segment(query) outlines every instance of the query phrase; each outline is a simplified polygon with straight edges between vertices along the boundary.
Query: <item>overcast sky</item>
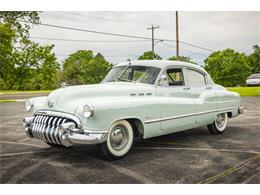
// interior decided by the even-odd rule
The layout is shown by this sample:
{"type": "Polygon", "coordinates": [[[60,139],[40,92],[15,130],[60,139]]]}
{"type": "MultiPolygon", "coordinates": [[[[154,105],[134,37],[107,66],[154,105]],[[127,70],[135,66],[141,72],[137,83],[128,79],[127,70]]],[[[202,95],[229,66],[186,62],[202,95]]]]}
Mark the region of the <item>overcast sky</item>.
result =
{"type": "MultiPolygon", "coordinates": [[[[252,52],[252,46],[256,44],[260,44],[260,12],[179,12],[179,33],[180,41],[187,42],[205,48],[212,50],[220,50],[230,48],[248,54],[252,52]]],[[[151,31],[146,29],[152,25],[161,27],[155,30],[155,38],[175,40],[176,36],[175,31],[175,12],[44,12],[40,14],[42,24],[43,23],[51,24],[76,28],[137,36],[151,37],[151,31]]],[[[37,39],[33,38],[33,40],[42,44],[55,44],[54,51],[60,62],[61,62],[70,54],[78,50],[91,50],[95,53],[100,52],[109,61],[115,63],[123,61],[129,58],[134,60],[145,51],[151,50],[151,41],[147,41],[134,38],[135,39],[82,32],[70,30],[54,28],[38,25],[33,27],[30,33],[31,37],[51,38],[80,40],[103,41],[128,41],[130,40],[135,42],[104,42],[64,41],[37,39]]],[[[180,43],[180,55],[190,56],[196,63],[203,64],[203,60],[212,52],[180,43]]],[[[164,41],[155,45],[155,52],[165,59],[176,54],[175,42],[171,41],[164,41]]]]}

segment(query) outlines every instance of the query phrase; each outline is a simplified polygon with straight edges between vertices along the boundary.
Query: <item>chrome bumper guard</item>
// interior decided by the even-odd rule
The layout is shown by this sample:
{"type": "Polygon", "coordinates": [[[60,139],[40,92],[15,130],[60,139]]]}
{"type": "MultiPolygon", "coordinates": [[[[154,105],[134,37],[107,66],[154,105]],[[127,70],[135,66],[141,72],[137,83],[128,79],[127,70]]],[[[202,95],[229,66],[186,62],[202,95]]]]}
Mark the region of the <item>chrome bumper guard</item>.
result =
{"type": "MultiPolygon", "coordinates": [[[[105,142],[107,140],[108,132],[106,131],[90,131],[82,129],[76,128],[76,124],[72,122],[67,122],[62,124],[58,126],[57,130],[51,137],[49,134],[49,139],[48,138],[47,133],[48,135],[48,130],[47,130],[43,127],[39,126],[35,128],[33,124],[34,118],[36,117],[27,117],[23,119],[23,124],[25,128],[26,135],[31,138],[36,138],[46,142],[50,142],[49,140],[51,140],[51,142],[57,144],[66,146],[67,147],[71,146],[75,144],[97,144],[105,142]]],[[[49,133],[52,131],[50,129],[49,133]]]]}
{"type": "Polygon", "coordinates": [[[239,106],[238,112],[239,114],[243,114],[245,110],[244,107],[245,106],[239,106]]]}

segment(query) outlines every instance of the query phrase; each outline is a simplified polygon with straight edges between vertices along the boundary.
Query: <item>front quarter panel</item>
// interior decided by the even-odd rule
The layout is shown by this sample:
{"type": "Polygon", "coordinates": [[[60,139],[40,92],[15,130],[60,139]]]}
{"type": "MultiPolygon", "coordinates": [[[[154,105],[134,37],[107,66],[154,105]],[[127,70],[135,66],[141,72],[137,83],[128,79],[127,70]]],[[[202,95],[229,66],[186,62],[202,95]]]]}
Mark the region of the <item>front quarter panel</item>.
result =
{"type": "Polygon", "coordinates": [[[39,110],[46,108],[47,98],[47,96],[44,96],[40,97],[30,98],[30,102],[31,100],[33,104],[33,106],[32,112],[33,114],[39,110]]]}
{"type": "Polygon", "coordinates": [[[91,119],[86,119],[83,114],[83,103],[78,106],[75,114],[81,118],[82,122],[84,128],[95,131],[104,130],[108,130],[111,125],[116,121],[122,119],[128,119],[132,118],[139,119],[143,124],[145,129],[149,129],[150,132],[157,131],[160,129],[160,124],[153,124],[148,127],[144,125],[144,121],[150,118],[160,118],[160,103],[156,97],[128,97],[126,98],[118,98],[104,99],[104,98],[89,100],[88,101],[94,108],[95,112],[94,117],[90,118],[91,119]]]}

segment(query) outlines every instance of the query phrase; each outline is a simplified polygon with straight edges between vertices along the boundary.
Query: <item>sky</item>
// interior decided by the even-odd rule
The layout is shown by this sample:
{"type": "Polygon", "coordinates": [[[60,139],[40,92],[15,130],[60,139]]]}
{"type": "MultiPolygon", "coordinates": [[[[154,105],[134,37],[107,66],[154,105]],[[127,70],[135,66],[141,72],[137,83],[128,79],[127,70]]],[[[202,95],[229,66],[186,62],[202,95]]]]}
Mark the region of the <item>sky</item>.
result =
{"type": "MultiPolygon", "coordinates": [[[[203,65],[205,59],[211,52],[229,48],[248,54],[253,52],[252,46],[257,44],[260,45],[260,12],[244,12],[179,12],[179,25],[180,55],[189,56],[198,64],[203,65]],[[194,47],[188,44],[195,45],[199,47],[194,47]]],[[[155,38],[164,40],[155,44],[155,52],[165,59],[176,55],[176,38],[175,11],[159,12],[100,12],[91,12],[41,12],[40,17],[41,23],[50,24],[74,28],[112,33],[146,37],[151,39],[151,30],[146,29],[152,25],[160,27],[154,31],[155,38]],[[169,41],[163,39],[174,40],[169,41]]],[[[39,25],[33,25],[30,34],[32,40],[43,45],[50,44],[55,44],[54,51],[58,59],[61,63],[72,53],[78,50],[92,50],[95,54],[99,52],[110,62],[115,64],[129,59],[134,60],[144,52],[151,50],[151,40],[121,37],[56,28],[39,25]],[[71,41],[49,40],[45,38],[58,39],[68,39],[71,41]]]]}

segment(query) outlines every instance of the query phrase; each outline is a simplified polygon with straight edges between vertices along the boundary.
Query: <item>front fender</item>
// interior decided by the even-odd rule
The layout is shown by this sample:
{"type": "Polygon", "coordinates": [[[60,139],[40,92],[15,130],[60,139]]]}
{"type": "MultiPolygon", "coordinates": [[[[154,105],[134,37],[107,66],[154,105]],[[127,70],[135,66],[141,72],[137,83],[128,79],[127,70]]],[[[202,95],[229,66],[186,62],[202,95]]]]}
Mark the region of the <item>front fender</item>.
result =
{"type": "Polygon", "coordinates": [[[84,128],[92,130],[108,130],[112,123],[118,120],[125,119],[134,118],[138,119],[143,123],[146,119],[151,118],[157,118],[161,116],[159,112],[160,108],[160,103],[158,102],[158,98],[154,97],[131,97],[128,98],[98,99],[86,102],[91,104],[94,108],[94,115],[91,119],[86,119],[83,114],[83,108],[84,104],[78,105],[75,114],[80,117],[84,128]]]}
{"type": "Polygon", "coordinates": [[[46,107],[47,101],[47,96],[43,96],[41,97],[37,97],[31,98],[28,100],[32,101],[33,105],[32,114],[33,114],[39,110],[40,110],[46,107]]]}

